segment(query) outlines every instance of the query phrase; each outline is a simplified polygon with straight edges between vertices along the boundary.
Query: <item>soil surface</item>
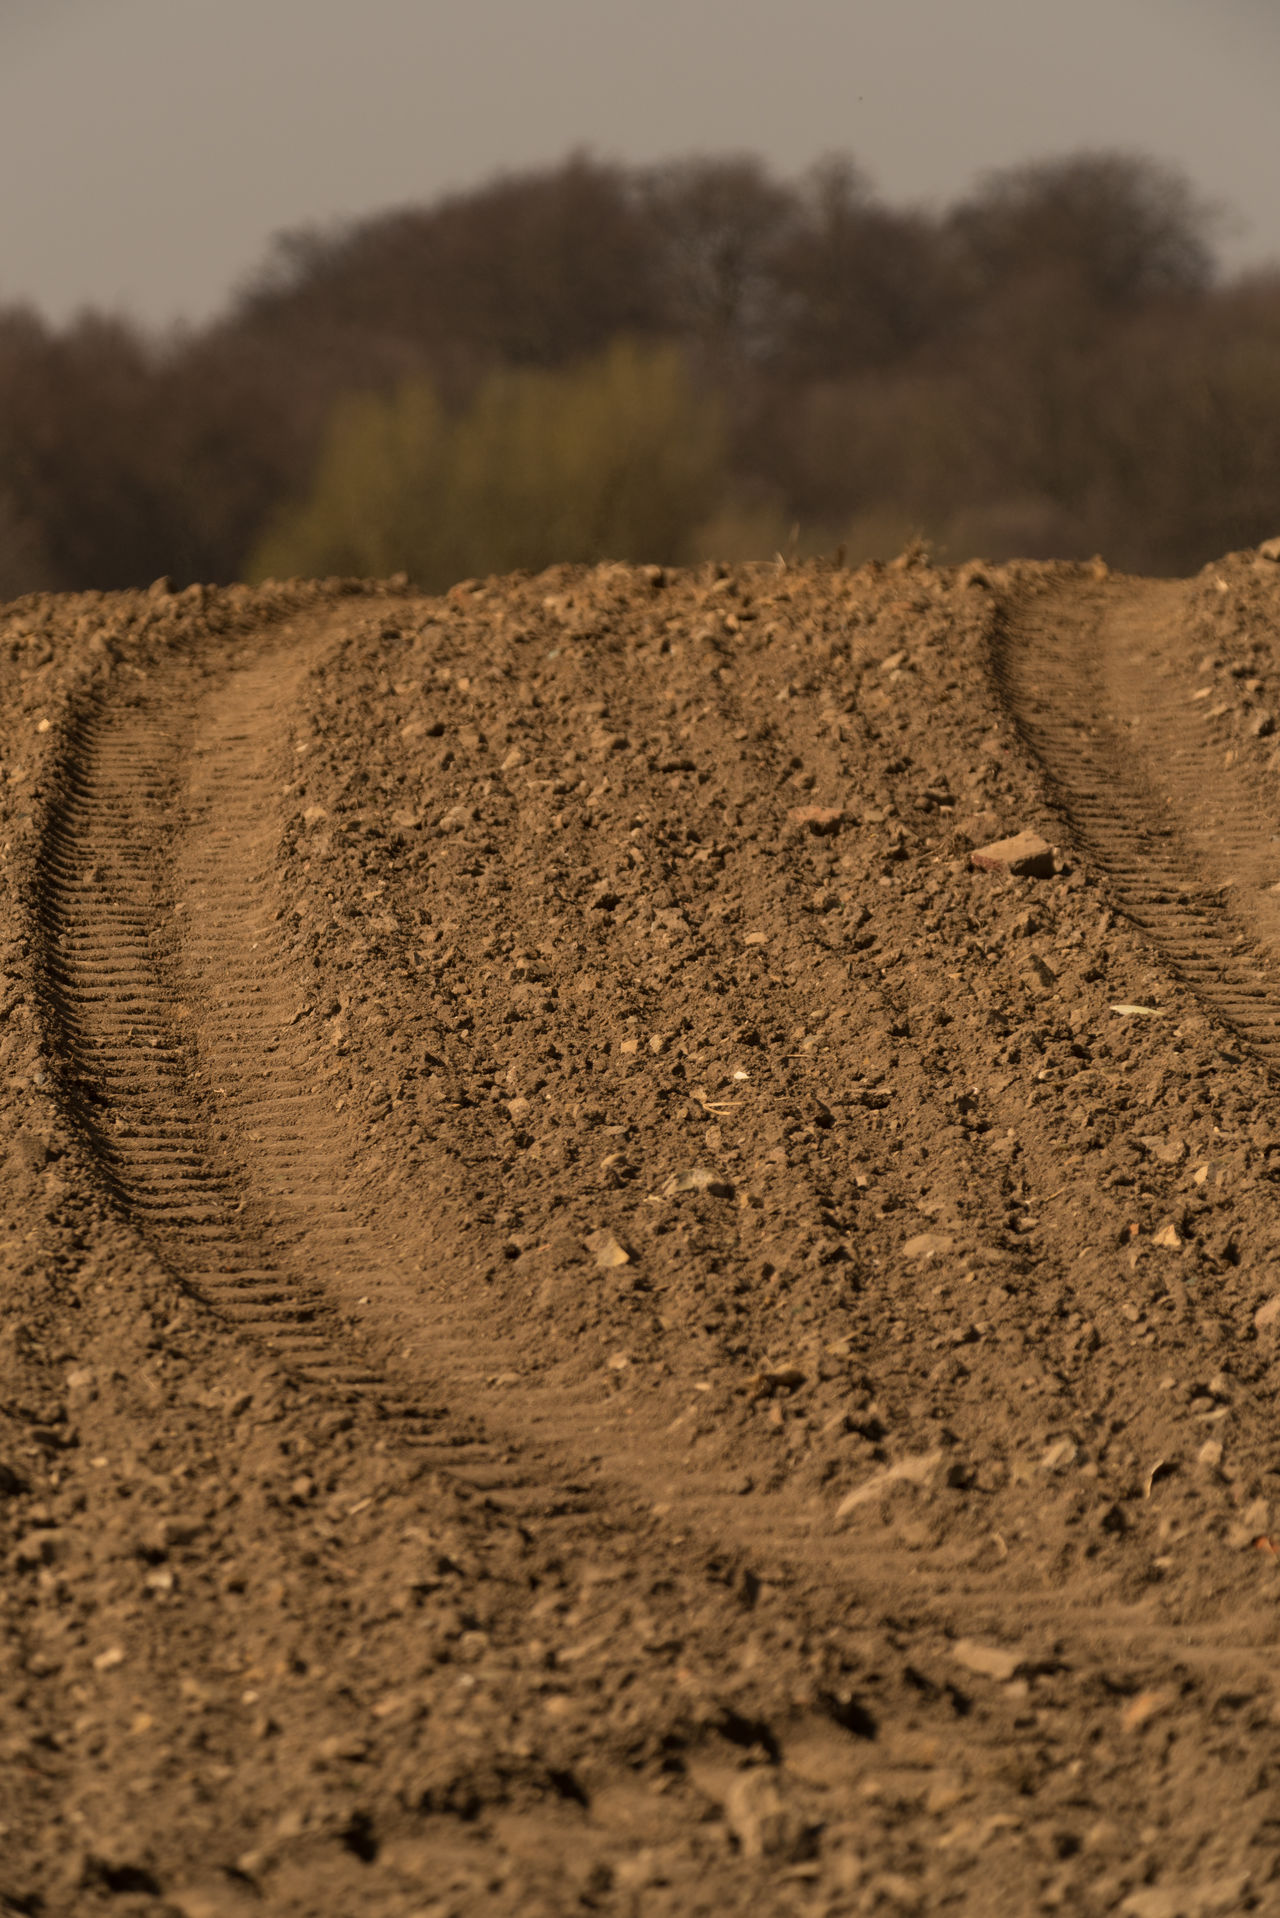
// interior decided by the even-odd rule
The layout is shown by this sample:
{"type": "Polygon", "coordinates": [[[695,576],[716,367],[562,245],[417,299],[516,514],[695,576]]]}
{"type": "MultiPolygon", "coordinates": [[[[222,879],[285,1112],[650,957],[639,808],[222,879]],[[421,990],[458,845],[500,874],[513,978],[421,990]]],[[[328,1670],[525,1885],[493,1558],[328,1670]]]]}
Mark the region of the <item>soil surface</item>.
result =
{"type": "Polygon", "coordinates": [[[1186,583],[1110,578],[1102,566],[931,567],[568,570],[457,587],[443,600],[355,582],[20,601],[0,611],[0,1907],[36,1918],[472,1918],[472,1914],[1107,1914],[1170,1918],[1280,1911],[1280,1434],[1280,1112],[1280,565],[1246,552],[1186,583]],[[1048,843],[1027,874],[974,866],[974,849],[1028,832],[1048,843]]]}

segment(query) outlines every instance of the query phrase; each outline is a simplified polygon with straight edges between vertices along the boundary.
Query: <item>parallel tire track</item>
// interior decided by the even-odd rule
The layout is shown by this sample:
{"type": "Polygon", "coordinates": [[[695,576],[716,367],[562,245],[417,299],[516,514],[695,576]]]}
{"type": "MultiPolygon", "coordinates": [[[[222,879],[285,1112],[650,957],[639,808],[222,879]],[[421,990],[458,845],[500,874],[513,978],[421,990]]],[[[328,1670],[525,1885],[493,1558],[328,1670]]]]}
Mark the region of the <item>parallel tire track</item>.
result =
{"type": "MultiPolygon", "coordinates": [[[[46,819],[38,916],[45,1017],[60,1061],[63,1100],[122,1216],[142,1235],[164,1267],[232,1327],[264,1345],[291,1373],[325,1391],[383,1405],[403,1438],[476,1487],[498,1492],[506,1508],[581,1512],[574,1474],[626,1489],[670,1523],[745,1546],[758,1562],[780,1568],[806,1560],[847,1608],[898,1605],[911,1589],[916,1617],[942,1621],[980,1605],[1003,1615],[1009,1585],[1005,1574],[922,1559],[885,1539],[869,1557],[864,1539],[833,1529],[830,1501],[787,1488],[747,1502],[737,1495],[738,1472],[688,1451],[687,1419],[658,1394],[622,1423],[609,1403],[550,1378],[507,1386],[494,1430],[519,1436],[513,1452],[461,1415],[415,1411],[400,1373],[371,1361],[353,1333],[350,1304],[386,1297],[390,1324],[409,1298],[428,1357],[432,1393],[461,1386],[468,1403],[485,1403],[476,1365],[498,1370],[502,1346],[416,1292],[412,1252],[431,1242],[430,1220],[410,1235],[385,1193],[362,1189],[360,1143],[340,1113],[316,1049],[297,1020],[301,983],[279,938],[275,837],[279,810],[271,803],[272,745],[323,634],[284,635],[279,649],[219,676],[204,695],[182,667],[161,682],[83,712],[67,737],[59,796],[46,819]]],[[[1126,1645],[1133,1637],[1209,1660],[1221,1655],[1220,1631],[1205,1635],[1029,1580],[1017,1593],[1026,1618],[1126,1645]]],[[[1013,634],[1001,663],[1021,725],[1036,744],[1063,741],[1055,766],[1080,805],[1108,798],[1111,763],[1095,743],[1081,776],[1073,751],[1075,654],[1069,644],[1055,668],[1062,670],[1065,719],[1043,710],[1026,682],[1030,669],[1013,634]]],[[[1135,785],[1119,831],[1101,844],[1117,855],[1116,870],[1133,872],[1133,904],[1159,834],[1135,785]],[[1122,869],[1117,848],[1132,841],[1139,854],[1122,869]]],[[[1185,862],[1168,858],[1167,888],[1185,883],[1185,862]]],[[[1241,1649],[1252,1649],[1260,1628],[1241,1621],[1241,1649]]]]}
{"type": "MultiPolygon", "coordinates": [[[[328,1392],[370,1401],[394,1416],[398,1433],[475,1488],[499,1494],[506,1510],[583,1511],[579,1470],[598,1483],[603,1469],[655,1496],[653,1473],[633,1456],[638,1435],[589,1393],[545,1378],[517,1385],[517,1354],[499,1328],[475,1323],[433,1283],[433,1266],[450,1255],[444,1221],[384,1188],[340,1096],[328,1050],[307,1035],[323,983],[305,980],[282,942],[278,863],[278,739],[305,672],[331,639],[324,626],[281,636],[279,647],[203,681],[177,664],[142,689],[82,712],[67,737],[57,796],[44,827],[37,919],[45,1014],[67,1109],[118,1209],[180,1284],[302,1380],[328,1392]],[[429,1414],[413,1409],[422,1393],[451,1409],[429,1414]],[[372,1341],[390,1363],[369,1362],[372,1341]],[[502,1383],[496,1402],[485,1379],[502,1383]]],[[[680,1510],[717,1528],[730,1499],[718,1484],[679,1485],[683,1456],[652,1433],[680,1510]]]]}
{"type": "Polygon", "coordinates": [[[1120,581],[1083,594],[1075,582],[1006,616],[996,652],[996,677],[1025,745],[1042,766],[1076,842],[1104,873],[1115,903],[1153,942],[1165,963],[1270,1066],[1280,1069],[1280,901],[1270,889],[1280,876],[1275,824],[1253,783],[1235,768],[1228,735],[1187,701],[1184,661],[1192,643],[1185,611],[1187,589],[1179,583],[1120,581]]]}
{"type": "Polygon", "coordinates": [[[45,821],[36,912],[44,1006],[66,1106],[115,1205],[178,1283],[300,1379],[329,1393],[370,1402],[394,1418],[402,1438],[484,1476],[496,1454],[472,1432],[419,1411],[353,1337],[342,1294],[374,1285],[387,1259],[333,1169],[353,1156],[319,1066],[291,1037],[299,988],[286,981],[270,887],[274,812],[263,804],[264,760],[312,652],[295,638],[292,647],[231,673],[203,703],[197,680],[179,669],[158,686],[82,711],[68,733],[56,798],[45,821]],[[250,1175],[222,1140],[224,1113],[240,1130],[258,1121],[250,1175]],[[321,1247],[327,1284],[315,1276],[321,1247]]]}

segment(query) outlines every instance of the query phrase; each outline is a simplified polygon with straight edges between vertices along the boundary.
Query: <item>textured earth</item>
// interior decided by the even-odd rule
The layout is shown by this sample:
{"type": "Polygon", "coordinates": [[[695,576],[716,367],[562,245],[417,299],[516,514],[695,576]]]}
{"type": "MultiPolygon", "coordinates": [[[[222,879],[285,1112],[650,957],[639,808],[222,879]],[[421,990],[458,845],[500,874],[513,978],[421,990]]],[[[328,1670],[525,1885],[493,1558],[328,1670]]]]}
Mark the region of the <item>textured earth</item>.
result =
{"type": "Polygon", "coordinates": [[[0,1911],[38,1918],[471,1918],[471,1914],[1122,1914],[1142,1918],[1280,1911],[1280,1433],[1280,563],[1237,553],[1187,583],[1111,578],[1102,564],[938,568],[915,552],[886,568],[579,569],[457,586],[444,600],[356,582],[20,600],[0,614],[0,1911]],[[972,854],[1022,832],[1052,848],[1020,873],[972,854]]]}

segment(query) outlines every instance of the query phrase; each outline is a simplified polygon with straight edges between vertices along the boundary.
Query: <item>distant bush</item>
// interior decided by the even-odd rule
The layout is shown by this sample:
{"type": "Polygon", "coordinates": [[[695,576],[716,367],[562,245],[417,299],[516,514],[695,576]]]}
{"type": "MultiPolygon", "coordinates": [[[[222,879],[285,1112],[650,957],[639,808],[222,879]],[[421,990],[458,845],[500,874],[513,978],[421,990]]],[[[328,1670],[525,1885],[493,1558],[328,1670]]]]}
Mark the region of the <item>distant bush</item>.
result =
{"type": "Polygon", "coordinates": [[[334,412],[310,497],[278,519],[252,558],[250,577],[340,573],[384,576],[404,570],[425,587],[441,588],[459,578],[570,561],[613,559],[679,561],[687,555],[691,531],[707,517],[722,489],[723,436],[718,402],[697,391],[678,348],[622,341],[575,371],[498,370],[482,383],[469,407],[449,418],[428,381],[410,380],[389,397],[365,395],[342,399],[334,412]]]}

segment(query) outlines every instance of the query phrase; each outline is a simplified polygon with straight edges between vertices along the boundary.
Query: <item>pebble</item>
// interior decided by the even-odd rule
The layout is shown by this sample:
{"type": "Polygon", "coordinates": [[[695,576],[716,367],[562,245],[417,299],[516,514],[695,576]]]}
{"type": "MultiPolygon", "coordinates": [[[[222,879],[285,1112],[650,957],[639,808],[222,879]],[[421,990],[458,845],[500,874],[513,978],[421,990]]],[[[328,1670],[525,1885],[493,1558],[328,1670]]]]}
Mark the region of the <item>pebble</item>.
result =
{"type": "Polygon", "coordinates": [[[760,1768],[742,1773],[725,1791],[724,1806],[726,1821],[745,1859],[780,1858],[795,1859],[806,1855],[811,1848],[811,1824],[797,1805],[785,1796],[776,1777],[768,1769],[760,1768]]]}
{"type": "Polygon", "coordinates": [[[205,1520],[195,1515],[169,1515],[158,1520],[150,1529],[148,1540],[149,1548],[160,1553],[190,1544],[206,1530],[205,1520]]]}
{"type": "MultiPolygon", "coordinates": [[[[763,1370],[753,1376],[749,1383],[748,1392],[752,1399],[770,1398],[778,1391],[793,1392],[805,1384],[807,1375],[801,1368],[793,1366],[770,1370],[763,1370]]],[[[843,1421],[847,1416],[842,1412],[838,1417],[843,1421]]]]}
{"type": "Polygon", "coordinates": [[[1024,1654],[1006,1648],[987,1645],[973,1640],[963,1639],[955,1642],[951,1649],[953,1658],[967,1671],[1003,1683],[1013,1680],[1025,1663],[1024,1654]]]}
{"type": "Polygon", "coordinates": [[[975,849],[970,855],[970,864],[975,870],[1001,872],[1021,877],[1048,878],[1054,874],[1054,853],[1048,843],[1032,832],[1025,831],[1011,837],[990,843],[975,849]]]}
{"type": "Polygon", "coordinates": [[[1167,1137],[1159,1135],[1142,1135],[1139,1142],[1158,1162],[1170,1165],[1179,1164],[1187,1155],[1187,1147],[1185,1141],[1179,1138],[1167,1137]]]}
{"type": "Polygon", "coordinates": [[[687,1192],[703,1192],[713,1197],[732,1199],[736,1190],[731,1183],[713,1170],[705,1167],[695,1167],[688,1171],[674,1176],[668,1180],[663,1188],[663,1196],[670,1196],[687,1192]]]}
{"type": "Polygon", "coordinates": [[[1274,1330],[1280,1319],[1280,1293],[1277,1293],[1258,1307],[1254,1314],[1253,1322],[1256,1330],[1261,1332],[1274,1330]]]}
{"type": "Polygon", "coordinates": [[[909,1484],[924,1487],[942,1464],[943,1452],[939,1449],[926,1454],[907,1457],[883,1469],[844,1496],[836,1508],[834,1518],[837,1523],[864,1504],[878,1498],[897,1484],[909,1484]]]}
{"type": "Polygon", "coordinates": [[[1049,964],[1037,955],[1032,954],[1029,961],[1030,977],[1034,988],[1048,990],[1057,984],[1058,975],[1049,964]]]}
{"type": "Polygon", "coordinates": [[[584,1242],[586,1249],[592,1253],[599,1268],[606,1269],[621,1267],[631,1262],[632,1256],[612,1232],[606,1229],[601,1229],[589,1235],[584,1242]]]}
{"type": "Polygon", "coordinates": [[[817,805],[809,805],[791,809],[788,813],[788,819],[792,826],[800,830],[806,830],[817,836],[829,836],[838,832],[844,821],[844,809],[817,805]]]}
{"type": "Polygon", "coordinates": [[[950,1254],[955,1249],[955,1241],[952,1237],[942,1234],[927,1232],[912,1237],[904,1243],[902,1250],[905,1257],[913,1260],[922,1259],[926,1260],[950,1254]]]}
{"type": "Polygon", "coordinates": [[[1121,1714],[1121,1727],[1126,1732],[1137,1731],[1176,1702],[1177,1693],[1169,1687],[1138,1692],[1125,1706],[1121,1714]]]}

